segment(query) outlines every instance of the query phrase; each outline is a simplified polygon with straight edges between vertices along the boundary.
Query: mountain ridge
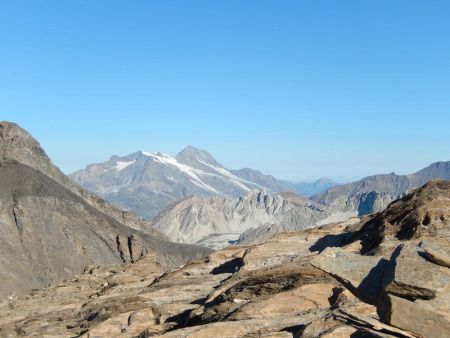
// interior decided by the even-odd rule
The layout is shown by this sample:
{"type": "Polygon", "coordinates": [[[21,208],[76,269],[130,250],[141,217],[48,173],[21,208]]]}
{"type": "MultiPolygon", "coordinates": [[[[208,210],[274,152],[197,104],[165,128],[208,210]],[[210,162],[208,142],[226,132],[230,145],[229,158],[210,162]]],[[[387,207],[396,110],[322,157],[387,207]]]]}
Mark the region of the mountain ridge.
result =
{"type": "Polygon", "coordinates": [[[241,196],[254,189],[266,188],[275,191],[292,190],[289,185],[273,177],[251,169],[229,170],[215,160],[211,154],[204,150],[197,149],[192,146],[188,146],[174,156],[158,152],[151,152],[139,151],[122,157],[112,156],[108,161],[89,165],[84,169],[79,170],[69,175],[73,180],[87,189],[97,193],[114,204],[124,208],[128,208],[146,219],[151,219],[168,206],[177,201],[192,195],[197,195],[207,197],[220,196],[228,198],[235,198],[241,196]]]}
{"type": "MultiPolygon", "coordinates": [[[[328,216],[320,205],[292,192],[271,193],[261,189],[252,191],[238,198],[230,199],[216,196],[210,197],[190,196],[169,206],[156,217],[152,224],[155,228],[162,232],[171,240],[184,243],[194,243],[214,248],[221,248],[238,240],[242,233],[249,230],[276,224],[278,231],[289,231],[300,230],[312,227],[328,216]]],[[[258,237],[254,240],[263,239],[258,237]]]]}
{"type": "Polygon", "coordinates": [[[450,180],[450,161],[435,162],[424,168],[412,174],[402,175],[398,175],[394,173],[374,175],[368,176],[358,181],[340,185],[329,189],[321,193],[311,196],[311,199],[332,209],[341,211],[357,213],[354,215],[362,215],[381,211],[385,208],[393,201],[400,198],[409,192],[425,184],[431,180],[437,179],[450,180]]]}
{"type": "Polygon", "coordinates": [[[293,185],[295,189],[298,193],[303,195],[307,197],[310,197],[318,193],[320,193],[327,190],[331,188],[340,185],[331,179],[326,177],[322,177],[312,182],[297,182],[293,183],[293,185]]]}

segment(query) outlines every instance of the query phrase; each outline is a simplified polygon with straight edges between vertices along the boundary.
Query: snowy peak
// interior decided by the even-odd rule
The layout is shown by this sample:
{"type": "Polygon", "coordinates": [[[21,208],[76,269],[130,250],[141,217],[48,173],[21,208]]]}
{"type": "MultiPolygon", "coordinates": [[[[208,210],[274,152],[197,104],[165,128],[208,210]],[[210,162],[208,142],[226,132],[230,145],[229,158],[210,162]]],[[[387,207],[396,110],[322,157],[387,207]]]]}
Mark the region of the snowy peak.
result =
{"type": "Polygon", "coordinates": [[[259,175],[246,177],[238,171],[230,171],[214,159],[207,151],[188,146],[175,156],[159,152],[140,151],[123,157],[113,156],[106,162],[90,165],[86,168],[71,174],[72,179],[86,188],[99,194],[106,199],[126,209],[131,210],[145,218],[151,219],[170,204],[192,195],[207,197],[219,196],[229,198],[234,198],[244,195],[254,189],[260,189],[264,188],[269,191],[285,191],[283,184],[272,177],[255,171],[259,175]],[[265,182],[269,184],[260,184],[265,182]]]}
{"type": "Polygon", "coordinates": [[[211,165],[223,167],[222,165],[218,163],[212,155],[208,152],[204,150],[199,149],[189,145],[177,154],[176,159],[183,163],[193,164],[197,161],[209,164],[211,165]]]}

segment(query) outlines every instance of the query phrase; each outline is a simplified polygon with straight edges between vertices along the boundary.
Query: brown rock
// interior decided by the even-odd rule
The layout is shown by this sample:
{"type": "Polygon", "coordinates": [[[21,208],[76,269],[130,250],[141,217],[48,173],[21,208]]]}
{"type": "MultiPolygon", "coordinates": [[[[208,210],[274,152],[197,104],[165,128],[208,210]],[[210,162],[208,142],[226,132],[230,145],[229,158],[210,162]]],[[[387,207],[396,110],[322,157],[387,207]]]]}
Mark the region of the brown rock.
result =
{"type": "Polygon", "coordinates": [[[388,296],[389,307],[389,311],[386,315],[386,319],[390,324],[425,338],[435,338],[450,337],[450,321],[434,311],[431,307],[391,295],[388,296]]]}
{"type": "Polygon", "coordinates": [[[364,256],[351,252],[347,252],[340,248],[328,248],[319,255],[311,260],[311,264],[336,278],[359,297],[364,300],[372,303],[376,303],[381,287],[381,283],[384,271],[385,261],[380,257],[364,256]]]}
{"type": "Polygon", "coordinates": [[[413,191],[404,197],[391,203],[383,212],[377,214],[364,224],[360,230],[355,233],[352,240],[361,240],[363,253],[377,252],[378,246],[384,241],[387,236],[401,241],[424,238],[435,237],[442,238],[450,236],[449,222],[450,218],[450,181],[431,181],[422,187],[413,191]]]}
{"type": "Polygon", "coordinates": [[[436,297],[436,294],[441,291],[450,284],[450,270],[430,262],[423,258],[416,245],[408,243],[398,247],[394,252],[388,266],[385,278],[385,291],[398,296],[413,299],[430,299],[436,297]]]}
{"type": "Polygon", "coordinates": [[[450,268],[450,241],[447,239],[443,239],[436,238],[432,239],[426,239],[422,240],[421,245],[427,257],[432,261],[440,265],[445,267],[450,268]]]}
{"type": "Polygon", "coordinates": [[[278,293],[263,300],[249,303],[244,305],[234,314],[229,318],[234,320],[251,319],[264,319],[275,318],[299,315],[304,312],[319,309],[327,309],[329,306],[329,299],[333,294],[334,284],[327,284],[320,283],[305,285],[290,291],[278,293]]]}

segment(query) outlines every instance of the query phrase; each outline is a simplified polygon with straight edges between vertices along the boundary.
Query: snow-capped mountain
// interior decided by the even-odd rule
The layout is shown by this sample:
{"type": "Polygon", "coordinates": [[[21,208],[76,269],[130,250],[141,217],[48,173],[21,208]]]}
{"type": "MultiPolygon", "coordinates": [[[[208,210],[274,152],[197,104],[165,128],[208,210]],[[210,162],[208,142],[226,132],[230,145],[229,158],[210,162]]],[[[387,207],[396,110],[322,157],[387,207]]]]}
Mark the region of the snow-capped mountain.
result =
{"type": "Polygon", "coordinates": [[[113,156],[106,162],[91,165],[70,175],[73,180],[86,188],[100,195],[107,200],[119,206],[130,210],[148,219],[152,218],[164,208],[177,201],[192,195],[207,197],[219,196],[229,198],[239,197],[254,189],[264,188],[275,192],[292,190],[289,185],[272,177],[250,169],[244,171],[230,171],[215,160],[207,151],[201,150],[188,146],[174,157],[163,153],[139,151],[124,157],[113,156]],[[259,178],[254,181],[247,177],[251,176],[259,178]],[[249,170],[254,174],[249,176],[249,170]]]}

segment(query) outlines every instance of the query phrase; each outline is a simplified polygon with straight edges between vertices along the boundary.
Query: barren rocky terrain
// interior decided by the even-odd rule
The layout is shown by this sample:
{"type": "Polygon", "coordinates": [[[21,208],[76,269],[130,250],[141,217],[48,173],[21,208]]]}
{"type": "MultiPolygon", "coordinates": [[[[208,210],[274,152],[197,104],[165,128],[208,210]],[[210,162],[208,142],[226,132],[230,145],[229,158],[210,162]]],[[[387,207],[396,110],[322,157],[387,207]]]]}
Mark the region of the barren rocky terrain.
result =
{"type": "Polygon", "coordinates": [[[368,217],[297,232],[280,233],[261,244],[232,246],[165,273],[152,252],[133,263],[103,267],[91,266],[84,273],[69,281],[46,289],[36,290],[27,296],[11,297],[0,304],[0,335],[7,337],[37,336],[56,337],[339,337],[448,337],[450,333],[450,244],[450,182],[435,180],[392,204],[382,213],[368,217]]]}

